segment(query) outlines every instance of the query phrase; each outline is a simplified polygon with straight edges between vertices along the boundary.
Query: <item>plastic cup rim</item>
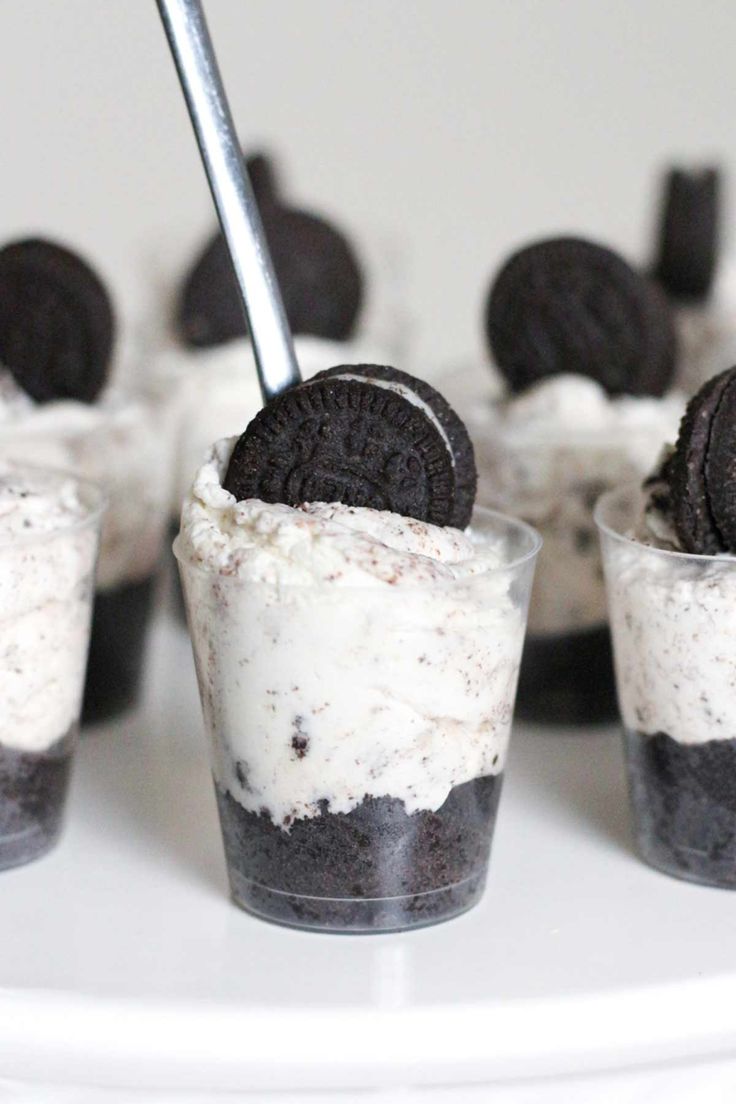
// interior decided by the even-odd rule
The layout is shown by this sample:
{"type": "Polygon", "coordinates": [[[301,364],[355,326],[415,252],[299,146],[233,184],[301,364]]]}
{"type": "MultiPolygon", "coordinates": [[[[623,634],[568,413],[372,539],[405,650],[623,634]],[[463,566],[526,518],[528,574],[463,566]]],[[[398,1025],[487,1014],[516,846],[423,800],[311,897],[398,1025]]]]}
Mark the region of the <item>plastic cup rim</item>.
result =
{"type": "Polygon", "coordinates": [[[109,497],[99,483],[78,475],[72,470],[23,462],[19,464],[8,460],[6,469],[10,472],[28,472],[38,476],[46,476],[58,479],[71,481],[87,495],[91,497],[91,504],[85,503],[86,513],[81,517],[75,518],[67,524],[61,524],[55,529],[8,537],[0,539],[0,549],[15,548],[19,546],[38,544],[62,536],[68,536],[98,524],[108,505],[109,497]]]}
{"type": "Polygon", "coordinates": [[[597,501],[594,510],[594,520],[600,533],[619,543],[626,544],[638,549],[644,554],[649,554],[675,561],[708,564],[727,564],[736,568],[736,556],[726,553],[713,555],[672,549],[665,549],[647,544],[615,529],[603,519],[603,514],[608,506],[619,498],[623,499],[630,495],[642,499],[641,485],[635,481],[628,481],[610,489],[602,494],[597,501]]]}
{"type": "MultiPolygon", "coordinates": [[[[515,572],[527,564],[534,561],[543,545],[543,539],[535,527],[519,518],[488,507],[476,505],[473,510],[470,530],[477,519],[515,527],[526,535],[530,542],[530,546],[528,550],[507,562],[491,568],[478,575],[433,583],[420,583],[390,589],[401,592],[417,590],[445,589],[470,584],[477,580],[494,576],[504,573],[515,572]]],[[[204,576],[218,577],[219,573],[192,561],[182,550],[181,532],[173,541],[172,550],[180,566],[204,576]]],[[[287,584],[258,582],[251,585],[273,587],[282,590],[308,590],[315,584],[287,584]]],[[[375,591],[376,587],[367,584],[362,586],[336,587],[335,590],[368,590],[375,591]]],[[[224,579],[231,579],[235,582],[240,578],[236,575],[220,575],[224,579]]]]}

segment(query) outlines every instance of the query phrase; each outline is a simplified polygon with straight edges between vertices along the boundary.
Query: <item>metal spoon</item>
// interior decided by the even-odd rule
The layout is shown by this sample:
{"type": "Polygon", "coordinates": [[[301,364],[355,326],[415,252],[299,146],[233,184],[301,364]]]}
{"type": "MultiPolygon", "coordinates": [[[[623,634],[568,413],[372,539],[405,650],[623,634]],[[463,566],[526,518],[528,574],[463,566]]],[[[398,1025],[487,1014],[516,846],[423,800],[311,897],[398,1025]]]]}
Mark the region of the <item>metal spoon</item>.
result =
{"type": "Polygon", "coordinates": [[[282,299],[275,275],[254,193],[248,177],[200,0],[156,0],[178,73],[219,218],[235,271],[252,341],[264,403],[301,380],[282,299]]]}

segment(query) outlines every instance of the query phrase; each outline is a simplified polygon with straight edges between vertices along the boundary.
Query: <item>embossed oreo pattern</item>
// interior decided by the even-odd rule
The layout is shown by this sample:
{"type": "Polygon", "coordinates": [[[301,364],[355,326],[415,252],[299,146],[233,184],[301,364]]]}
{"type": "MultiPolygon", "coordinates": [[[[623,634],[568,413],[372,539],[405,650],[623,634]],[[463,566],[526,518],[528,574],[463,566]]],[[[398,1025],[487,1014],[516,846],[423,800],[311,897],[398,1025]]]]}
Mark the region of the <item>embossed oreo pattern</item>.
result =
{"type": "Polygon", "coordinates": [[[683,549],[689,552],[714,555],[736,549],[736,501],[733,488],[736,484],[736,441],[733,428],[733,419],[736,414],[736,368],[732,368],[708,381],[688,404],[670,467],[672,508],[675,527],[683,549]]]}
{"type": "Polygon", "coordinates": [[[335,366],[320,373],[316,378],[330,378],[347,373],[390,383],[395,383],[412,390],[419,400],[429,407],[444,431],[452,448],[455,471],[455,505],[451,524],[462,530],[470,524],[477,488],[477,474],[473,444],[464,422],[441,394],[427,382],[393,367],[369,364],[335,366]]]}
{"type": "Polygon", "coordinates": [[[27,394],[37,402],[48,402],[57,399],[70,399],[93,403],[106,382],[114,340],[114,320],[111,302],[104,286],[91,268],[77,255],[54,243],[39,239],[28,239],[9,244],[0,251],[0,360],[27,394]]]}
{"type": "Polygon", "coordinates": [[[440,433],[425,414],[407,400],[386,389],[366,383],[341,380],[321,380],[293,389],[274,400],[255,417],[235,446],[223,486],[239,500],[253,498],[295,506],[305,502],[338,502],[393,512],[443,526],[450,523],[454,506],[454,479],[452,457],[440,433]]]}
{"type": "Polygon", "coordinates": [[[486,330],[492,354],[513,390],[520,391],[546,376],[567,373],[593,377],[611,394],[662,395],[672,380],[675,362],[675,332],[667,300],[656,286],[638,274],[619,256],[605,247],[581,239],[561,238],[537,242],[513,255],[502,269],[491,288],[486,307],[486,330]]]}
{"type": "MultiPolygon", "coordinates": [[[[347,340],[354,332],[363,299],[363,272],[351,244],[337,227],[315,214],[288,206],[279,196],[273,166],[269,159],[258,155],[248,159],[247,163],[291,331],[296,335],[307,334],[339,341],[347,340]]],[[[184,344],[195,347],[207,347],[224,343],[248,333],[230,256],[221,233],[217,232],[209,240],[185,278],[178,308],[177,327],[184,344]]]]}

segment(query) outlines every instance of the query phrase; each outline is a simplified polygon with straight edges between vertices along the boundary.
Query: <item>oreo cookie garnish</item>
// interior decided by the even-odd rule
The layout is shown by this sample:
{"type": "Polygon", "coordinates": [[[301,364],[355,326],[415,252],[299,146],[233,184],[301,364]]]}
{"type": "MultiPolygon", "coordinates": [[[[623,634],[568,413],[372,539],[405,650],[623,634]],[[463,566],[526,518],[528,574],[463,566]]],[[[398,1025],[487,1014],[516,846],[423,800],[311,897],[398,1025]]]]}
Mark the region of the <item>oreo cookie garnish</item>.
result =
{"type": "Polygon", "coordinates": [[[0,364],[9,370],[21,388],[38,403],[68,398],[92,404],[106,382],[114,342],[114,316],[109,296],[99,277],[78,255],[59,245],[42,239],[26,239],[9,244],[0,250],[0,364]]]}
{"type": "Polygon", "coordinates": [[[455,483],[455,504],[450,525],[464,530],[470,523],[477,487],[477,473],[472,442],[464,423],[443,396],[427,382],[393,367],[361,364],[339,366],[320,372],[315,378],[332,378],[352,375],[390,384],[395,384],[412,392],[418,400],[429,408],[447,437],[453,454],[455,483]]]}
{"type": "Polygon", "coordinates": [[[252,498],[298,506],[306,502],[336,502],[394,512],[442,526],[450,524],[454,509],[454,478],[452,456],[444,438],[430,417],[404,397],[370,382],[324,378],[301,384],[277,397],[258,413],[235,445],[223,485],[239,501],[252,498]]]}
{"type": "Polygon", "coordinates": [[[543,378],[562,373],[576,373],[594,378],[611,394],[660,395],[666,391],[674,374],[676,346],[674,324],[666,298],[654,283],[634,271],[622,258],[608,248],[581,239],[560,238],[538,242],[515,253],[498,274],[489,292],[485,314],[486,333],[493,356],[513,391],[520,391],[543,378]]]}
{"type": "Polygon", "coordinates": [[[668,543],[674,527],[672,491],[672,467],[674,459],[674,447],[667,445],[661,454],[652,473],[642,482],[642,490],[646,497],[644,517],[648,527],[655,535],[660,529],[664,538],[668,543]]]}
{"type": "Polygon", "coordinates": [[[273,161],[267,154],[259,152],[250,155],[246,158],[245,162],[250,181],[260,207],[276,200],[279,190],[278,179],[273,161]]]}
{"type": "Polygon", "coordinates": [[[675,527],[682,547],[690,553],[717,555],[726,552],[736,553],[736,366],[710,379],[690,401],[683,418],[670,470],[672,504],[675,527]]]}
{"type": "MultiPolygon", "coordinates": [[[[349,338],[355,327],[363,298],[363,278],[361,268],[350,243],[336,227],[319,216],[287,206],[279,196],[271,162],[260,155],[247,161],[276,275],[281,291],[290,328],[294,335],[306,334],[339,341],[349,338]]],[[[177,312],[177,327],[184,344],[195,347],[214,346],[247,334],[247,327],[229,254],[222,235],[218,232],[211,238],[185,278],[177,312]]]]}
{"type": "Polygon", "coordinates": [[[667,175],[664,183],[661,208],[657,258],[654,267],[654,274],[665,290],[674,299],[701,301],[707,297],[712,285],[718,261],[720,177],[716,169],[711,168],[693,172],[673,168],[667,175]]]}
{"type": "Polygon", "coordinates": [[[712,513],[725,548],[729,553],[736,553],[736,369],[730,369],[726,374],[726,383],[712,421],[706,466],[706,486],[712,513]]]}

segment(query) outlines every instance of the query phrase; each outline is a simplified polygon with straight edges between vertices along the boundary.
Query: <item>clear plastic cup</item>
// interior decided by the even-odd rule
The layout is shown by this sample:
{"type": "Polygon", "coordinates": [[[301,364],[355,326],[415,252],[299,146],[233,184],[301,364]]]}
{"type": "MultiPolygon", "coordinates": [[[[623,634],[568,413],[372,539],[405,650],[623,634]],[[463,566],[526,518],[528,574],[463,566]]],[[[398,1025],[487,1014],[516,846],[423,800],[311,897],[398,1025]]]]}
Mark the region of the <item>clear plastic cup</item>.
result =
{"type": "Polygon", "coordinates": [[[0,456],[16,462],[39,463],[70,471],[103,487],[109,502],[102,529],[82,720],[86,723],[105,721],[134,706],[139,698],[147,638],[162,551],[170,489],[172,436],[154,395],[140,391],[112,391],[94,406],[66,400],[32,407],[25,416],[3,427],[0,456]]]}
{"type": "Polygon", "coordinates": [[[187,560],[176,542],[212,765],[232,895],[238,905],[266,919],[302,928],[358,932],[401,930],[446,920],[475,905],[483,892],[510,728],[530,590],[540,539],[527,524],[479,509],[474,516],[473,539],[497,546],[501,564],[489,572],[449,583],[397,587],[283,586],[255,583],[206,570],[187,560]]]}
{"type": "Polygon", "coordinates": [[[648,424],[626,433],[624,440],[583,432],[548,437],[475,427],[472,418],[468,424],[474,439],[479,471],[479,501],[518,514],[538,530],[545,542],[537,565],[517,698],[517,716],[536,722],[580,725],[613,721],[617,713],[611,641],[599,544],[593,514],[595,503],[603,492],[625,481],[643,477],[655,462],[659,445],[648,424]]]}
{"type": "Polygon", "coordinates": [[[630,799],[638,850],[647,863],[675,877],[715,886],[736,888],[736,625],[736,558],[705,556],[663,550],[629,539],[641,515],[642,495],[637,486],[625,486],[603,496],[595,511],[602,544],[613,641],[619,703],[624,727],[630,799]]]}
{"type": "Polygon", "coordinates": [[[78,726],[90,632],[90,618],[101,517],[105,503],[103,493],[93,484],[48,469],[19,466],[14,470],[40,476],[47,487],[74,484],[86,513],[59,523],[58,529],[0,540],[0,870],[26,863],[44,854],[55,844],[60,834],[78,726]]]}

